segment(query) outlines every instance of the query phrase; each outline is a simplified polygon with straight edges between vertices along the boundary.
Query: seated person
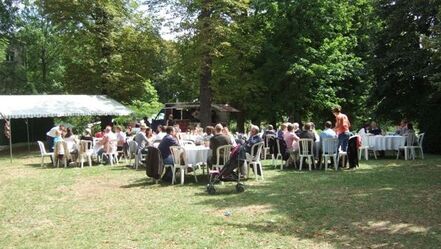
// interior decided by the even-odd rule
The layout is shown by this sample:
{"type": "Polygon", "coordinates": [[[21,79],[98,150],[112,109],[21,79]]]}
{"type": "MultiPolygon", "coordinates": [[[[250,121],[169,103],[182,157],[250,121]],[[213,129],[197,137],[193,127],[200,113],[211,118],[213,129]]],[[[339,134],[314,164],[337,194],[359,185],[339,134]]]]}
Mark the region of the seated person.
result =
{"type": "MultiPolygon", "coordinates": [[[[416,133],[414,129],[413,128],[413,124],[411,123],[407,123],[407,134],[406,134],[408,138],[408,139],[412,139],[413,140],[413,144],[410,146],[414,146],[418,145],[418,136],[417,138],[416,133]]],[[[407,140],[406,139],[406,144],[404,145],[409,146],[407,143],[407,140]]]]}
{"type": "MultiPolygon", "coordinates": [[[[175,130],[172,126],[168,126],[165,128],[166,134],[158,146],[158,148],[161,153],[164,165],[173,165],[173,158],[171,154],[170,147],[173,146],[179,146],[179,144],[176,138],[176,134],[175,130]]],[[[168,167],[167,170],[165,174],[165,179],[171,181],[172,177],[172,170],[168,167]]]]}
{"type": "Polygon", "coordinates": [[[203,139],[204,141],[208,141],[210,140],[213,135],[214,137],[215,130],[213,126],[207,126],[205,130],[205,136],[204,134],[203,139]]]}
{"type": "Polygon", "coordinates": [[[332,128],[332,122],[330,121],[326,121],[325,124],[325,129],[321,132],[319,136],[320,138],[320,146],[318,159],[318,163],[321,164],[323,143],[324,139],[337,138],[337,134],[336,133],[332,128]]]}
{"type": "Polygon", "coordinates": [[[285,123],[282,123],[279,130],[277,132],[277,138],[281,140],[285,139],[284,138],[284,134],[287,130],[287,125],[289,124],[285,123]]]}
{"type": "MultiPolygon", "coordinates": [[[[210,148],[212,151],[212,155],[208,162],[210,166],[216,163],[217,157],[217,148],[218,148],[225,145],[229,145],[233,144],[229,136],[227,136],[222,133],[223,127],[220,123],[215,126],[215,132],[214,136],[210,138],[210,148]]],[[[220,158],[220,162],[223,163],[223,158],[220,158]]]]}
{"type": "MultiPolygon", "coordinates": [[[[117,145],[113,143],[116,139],[116,135],[112,132],[112,128],[111,126],[107,126],[104,130],[104,134],[102,140],[99,142],[101,145],[102,146],[98,152],[98,156],[100,156],[100,157],[104,154],[112,153],[112,151],[116,150],[116,147],[117,145]]],[[[103,159],[107,162],[105,163],[110,163],[110,157],[106,157],[103,159]]]]}
{"type": "Polygon", "coordinates": [[[116,132],[117,145],[117,149],[118,151],[122,151],[126,143],[126,133],[123,132],[121,127],[120,126],[116,126],[115,130],[116,132]]]}
{"type": "Polygon", "coordinates": [[[300,129],[300,127],[299,123],[295,122],[294,124],[293,122],[293,132],[299,137],[301,132],[303,131],[300,129]]]}
{"type": "Polygon", "coordinates": [[[149,145],[149,141],[146,135],[146,131],[148,127],[144,124],[142,124],[140,128],[140,130],[135,136],[134,140],[138,145],[138,151],[144,148],[149,145]]]}
{"type": "Polygon", "coordinates": [[[369,132],[371,134],[376,135],[380,135],[382,134],[382,130],[378,127],[376,122],[374,121],[372,121],[370,125],[369,132]]]}
{"type": "Polygon", "coordinates": [[[400,124],[397,128],[397,129],[395,133],[396,135],[400,135],[402,136],[406,135],[408,131],[408,126],[407,128],[408,123],[406,119],[403,119],[400,123],[400,124]]]}
{"type": "Polygon", "coordinates": [[[164,129],[166,129],[161,125],[160,124],[157,128],[156,137],[155,135],[155,140],[159,140],[157,141],[161,140],[167,135],[165,131],[164,133],[164,129]]]}
{"type": "Polygon", "coordinates": [[[313,131],[312,130],[312,126],[310,122],[309,122],[304,125],[304,130],[300,133],[299,138],[304,139],[311,139],[315,142],[316,141],[316,137],[313,131]]]}
{"type": "Polygon", "coordinates": [[[365,135],[369,133],[370,129],[370,125],[367,121],[367,123],[365,123],[363,127],[358,131],[358,135],[365,135]]]}
{"type": "Polygon", "coordinates": [[[290,153],[295,151],[298,150],[298,145],[299,137],[295,134],[294,129],[295,126],[292,124],[288,124],[287,126],[287,130],[284,134],[283,139],[286,143],[287,149],[288,152],[290,153]]]}
{"type": "Polygon", "coordinates": [[[259,127],[252,125],[251,128],[250,132],[250,136],[248,140],[243,144],[241,146],[239,154],[239,160],[245,160],[246,158],[246,153],[251,154],[251,149],[253,145],[257,143],[262,142],[262,138],[258,135],[259,131],[259,127]]]}
{"type": "Polygon", "coordinates": [[[231,143],[233,146],[234,147],[238,146],[237,145],[236,139],[235,138],[233,134],[229,131],[228,127],[225,126],[224,128],[223,126],[222,133],[230,138],[231,142],[231,143]]]}

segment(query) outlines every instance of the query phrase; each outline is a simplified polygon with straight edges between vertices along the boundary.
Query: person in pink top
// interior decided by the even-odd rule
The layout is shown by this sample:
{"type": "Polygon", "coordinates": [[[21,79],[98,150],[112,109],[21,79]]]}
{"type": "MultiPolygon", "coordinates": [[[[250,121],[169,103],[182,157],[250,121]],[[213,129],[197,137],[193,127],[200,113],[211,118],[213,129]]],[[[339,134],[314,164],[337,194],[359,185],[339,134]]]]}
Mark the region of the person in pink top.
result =
{"type": "Polygon", "coordinates": [[[336,119],[335,127],[334,129],[338,137],[338,148],[345,152],[347,151],[348,141],[351,134],[349,133],[350,123],[348,118],[345,114],[341,113],[341,107],[339,106],[335,106],[332,111],[336,119]]]}
{"type": "Polygon", "coordinates": [[[288,152],[290,153],[295,151],[298,150],[298,145],[299,137],[293,132],[294,128],[293,124],[288,124],[287,126],[287,130],[284,134],[283,136],[286,143],[288,152]]]}

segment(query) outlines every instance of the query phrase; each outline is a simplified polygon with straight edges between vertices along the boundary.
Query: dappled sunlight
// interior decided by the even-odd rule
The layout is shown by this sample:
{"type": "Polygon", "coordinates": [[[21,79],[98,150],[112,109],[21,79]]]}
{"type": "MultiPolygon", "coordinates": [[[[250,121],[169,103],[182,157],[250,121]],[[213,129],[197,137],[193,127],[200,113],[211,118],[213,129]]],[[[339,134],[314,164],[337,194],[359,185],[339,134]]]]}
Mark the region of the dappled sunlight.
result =
{"type": "Polygon", "coordinates": [[[353,224],[364,232],[373,233],[377,233],[400,234],[404,234],[417,233],[426,234],[430,228],[413,224],[405,223],[394,223],[390,221],[368,221],[367,223],[355,222],[353,224]]]}

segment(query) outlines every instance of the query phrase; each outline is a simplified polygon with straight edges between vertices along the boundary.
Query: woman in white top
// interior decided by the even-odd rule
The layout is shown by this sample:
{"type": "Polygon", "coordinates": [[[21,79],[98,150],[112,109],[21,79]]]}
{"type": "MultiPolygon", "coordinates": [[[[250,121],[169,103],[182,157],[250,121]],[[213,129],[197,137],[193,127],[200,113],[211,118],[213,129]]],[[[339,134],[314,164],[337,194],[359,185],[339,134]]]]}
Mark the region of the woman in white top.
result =
{"type": "Polygon", "coordinates": [[[230,137],[232,145],[234,146],[232,147],[236,147],[237,145],[236,141],[232,133],[229,131],[228,127],[223,127],[222,132],[225,135],[230,137]]]}

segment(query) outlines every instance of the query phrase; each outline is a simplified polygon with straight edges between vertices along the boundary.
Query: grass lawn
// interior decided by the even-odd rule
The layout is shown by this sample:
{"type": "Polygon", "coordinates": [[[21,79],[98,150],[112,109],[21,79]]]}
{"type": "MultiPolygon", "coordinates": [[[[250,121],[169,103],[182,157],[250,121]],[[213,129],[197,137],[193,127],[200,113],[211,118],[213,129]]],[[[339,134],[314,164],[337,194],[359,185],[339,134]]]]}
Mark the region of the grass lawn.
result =
{"type": "Polygon", "coordinates": [[[218,194],[211,197],[205,193],[206,178],[200,176],[200,183],[194,183],[192,177],[187,177],[185,186],[154,185],[149,182],[142,170],[137,171],[123,166],[99,166],[67,169],[41,168],[39,156],[17,155],[14,163],[10,165],[8,156],[0,156],[0,248],[441,248],[441,157],[428,155],[426,160],[407,161],[390,159],[363,161],[357,171],[327,171],[299,172],[291,170],[279,171],[268,164],[264,166],[265,180],[257,182],[253,180],[246,182],[247,190],[240,194],[235,193],[234,184],[228,183],[217,188],[218,194]],[[230,217],[224,214],[231,211],[230,217]]]}

